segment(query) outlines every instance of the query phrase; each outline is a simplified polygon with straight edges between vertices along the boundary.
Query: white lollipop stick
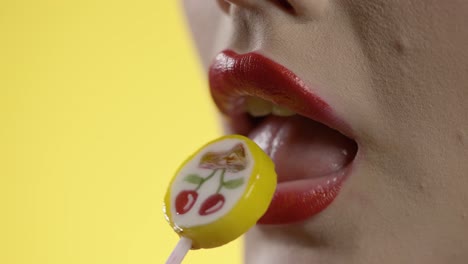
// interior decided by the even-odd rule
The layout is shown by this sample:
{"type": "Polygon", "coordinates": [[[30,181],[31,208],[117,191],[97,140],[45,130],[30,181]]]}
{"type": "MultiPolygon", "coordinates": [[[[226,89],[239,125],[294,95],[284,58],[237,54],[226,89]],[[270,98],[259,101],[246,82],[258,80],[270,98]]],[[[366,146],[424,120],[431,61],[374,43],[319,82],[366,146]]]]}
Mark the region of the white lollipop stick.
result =
{"type": "Polygon", "coordinates": [[[192,246],[192,240],[188,238],[182,237],[181,237],[178,243],[167,260],[165,264],[180,264],[192,246]]]}

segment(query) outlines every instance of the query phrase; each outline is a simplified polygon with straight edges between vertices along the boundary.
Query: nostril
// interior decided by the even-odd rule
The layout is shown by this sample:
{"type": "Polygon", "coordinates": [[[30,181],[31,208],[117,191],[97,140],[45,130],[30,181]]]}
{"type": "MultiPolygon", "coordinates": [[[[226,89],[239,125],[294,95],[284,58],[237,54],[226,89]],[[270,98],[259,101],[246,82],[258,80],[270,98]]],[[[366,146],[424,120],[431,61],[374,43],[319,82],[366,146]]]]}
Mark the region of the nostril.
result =
{"type": "Polygon", "coordinates": [[[229,14],[230,4],[230,3],[225,0],[217,0],[217,2],[222,11],[226,13],[227,14],[229,14]]]}
{"type": "Polygon", "coordinates": [[[294,9],[292,5],[286,0],[278,0],[278,3],[284,8],[288,10],[292,10],[294,9]]]}
{"type": "Polygon", "coordinates": [[[295,13],[295,9],[294,8],[288,0],[271,0],[271,2],[272,2],[282,9],[286,11],[291,13],[295,13]]]}
{"type": "MultiPolygon", "coordinates": [[[[296,2],[299,0],[216,0],[221,9],[227,14],[233,6],[237,6],[241,8],[252,9],[267,9],[273,5],[277,8],[294,15],[297,15],[299,10],[298,9],[299,6],[296,6],[296,2]]],[[[309,1],[307,0],[301,0],[304,1],[309,1]]],[[[318,1],[320,0],[313,0],[318,1]]],[[[322,0],[320,1],[326,1],[322,0]]]]}

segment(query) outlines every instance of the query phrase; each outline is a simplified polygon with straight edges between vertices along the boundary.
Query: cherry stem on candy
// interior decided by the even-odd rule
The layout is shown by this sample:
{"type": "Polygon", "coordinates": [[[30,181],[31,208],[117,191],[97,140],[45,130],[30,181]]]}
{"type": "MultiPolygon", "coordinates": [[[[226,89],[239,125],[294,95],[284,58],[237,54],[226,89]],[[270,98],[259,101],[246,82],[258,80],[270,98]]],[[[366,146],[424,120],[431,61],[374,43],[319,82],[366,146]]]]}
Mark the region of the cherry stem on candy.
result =
{"type": "Polygon", "coordinates": [[[216,194],[220,192],[224,184],[224,178],[226,170],[227,169],[223,169],[220,177],[220,182],[216,192],[216,194]]]}
{"type": "Polygon", "coordinates": [[[213,177],[216,173],[218,169],[214,169],[212,173],[201,181],[196,188],[195,191],[198,191],[204,183],[213,177]]]}

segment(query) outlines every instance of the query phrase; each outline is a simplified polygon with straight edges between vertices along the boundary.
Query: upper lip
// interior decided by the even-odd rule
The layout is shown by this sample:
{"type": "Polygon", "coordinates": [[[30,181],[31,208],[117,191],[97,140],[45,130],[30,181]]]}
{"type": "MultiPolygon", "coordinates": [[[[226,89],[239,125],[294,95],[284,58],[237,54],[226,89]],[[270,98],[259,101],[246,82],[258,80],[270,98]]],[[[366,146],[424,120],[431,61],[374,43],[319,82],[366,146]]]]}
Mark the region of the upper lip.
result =
{"type": "Polygon", "coordinates": [[[352,139],[352,132],[350,126],[337,116],[331,106],[317,95],[297,76],[286,68],[256,52],[242,54],[238,54],[230,50],[225,50],[217,55],[209,71],[209,79],[210,89],[214,102],[222,113],[227,116],[235,116],[245,112],[245,107],[243,106],[244,98],[250,96],[260,98],[278,105],[286,107],[301,115],[334,129],[346,136],[352,139]]]}

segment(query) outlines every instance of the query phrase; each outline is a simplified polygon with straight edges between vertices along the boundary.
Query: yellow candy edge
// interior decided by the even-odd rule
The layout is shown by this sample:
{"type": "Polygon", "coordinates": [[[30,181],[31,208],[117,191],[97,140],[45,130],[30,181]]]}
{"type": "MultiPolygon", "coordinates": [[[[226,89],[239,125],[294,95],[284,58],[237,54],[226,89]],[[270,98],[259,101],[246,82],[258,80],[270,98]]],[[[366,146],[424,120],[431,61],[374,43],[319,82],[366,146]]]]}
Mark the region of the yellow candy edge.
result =
{"type": "Polygon", "coordinates": [[[250,229],[266,211],[271,201],[276,188],[277,180],[276,174],[273,163],[266,153],[252,141],[246,137],[238,135],[228,135],[207,143],[185,161],[178,169],[171,181],[164,200],[163,210],[169,223],[180,236],[186,237],[192,239],[192,249],[219,247],[239,237],[250,229]],[[209,224],[194,227],[186,228],[176,226],[172,220],[170,199],[171,195],[171,187],[176,177],[182,168],[206,147],[216,142],[227,139],[238,139],[245,143],[248,147],[255,163],[246,189],[237,203],[232,210],[221,218],[209,224]]]}

